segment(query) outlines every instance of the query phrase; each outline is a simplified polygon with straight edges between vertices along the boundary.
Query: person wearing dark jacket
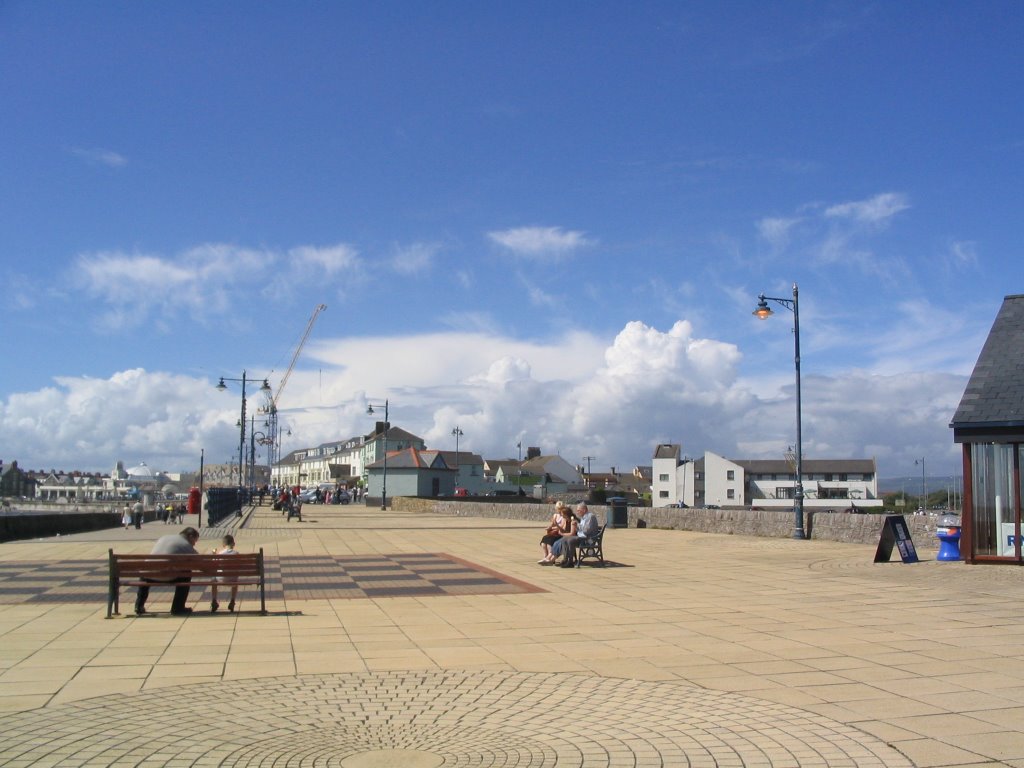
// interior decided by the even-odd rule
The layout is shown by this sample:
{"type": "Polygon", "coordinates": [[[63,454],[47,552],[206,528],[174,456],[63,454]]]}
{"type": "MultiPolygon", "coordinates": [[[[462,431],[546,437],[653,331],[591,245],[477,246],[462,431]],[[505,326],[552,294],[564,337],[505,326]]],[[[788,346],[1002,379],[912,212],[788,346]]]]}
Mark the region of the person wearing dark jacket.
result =
{"type": "MultiPolygon", "coordinates": [[[[177,534],[172,534],[160,537],[155,543],[150,554],[166,555],[171,554],[198,554],[195,545],[201,536],[194,527],[187,527],[177,534]]],[[[190,590],[191,575],[183,575],[166,582],[176,584],[171,610],[172,615],[189,615],[193,610],[185,606],[190,590]]],[[[135,606],[135,613],[140,616],[146,613],[145,604],[148,598],[150,586],[139,586],[135,606]]]]}

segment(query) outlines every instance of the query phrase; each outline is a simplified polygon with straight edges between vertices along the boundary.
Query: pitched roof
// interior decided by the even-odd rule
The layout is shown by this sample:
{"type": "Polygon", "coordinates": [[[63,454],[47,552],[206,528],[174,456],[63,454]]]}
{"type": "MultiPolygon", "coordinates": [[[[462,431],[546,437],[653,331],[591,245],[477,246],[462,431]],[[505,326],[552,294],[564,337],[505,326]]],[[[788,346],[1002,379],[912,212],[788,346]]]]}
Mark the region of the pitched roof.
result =
{"type": "MultiPolygon", "coordinates": [[[[393,452],[389,451],[387,455],[387,463],[388,469],[438,469],[442,470],[453,469],[446,463],[442,452],[437,450],[419,450],[414,447],[410,447],[402,450],[393,452]]],[[[383,468],[385,460],[382,458],[366,466],[369,469],[383,468]]]]}
{"type": "Polygon", "coordinates": [[[656,459],[678,459],[680,455],[681,446],[677,444],[659,444],[655,450],[653,458],[656,459]]]}
{"type": "Polygon", "coordinates": [[[1024,295],[1007,295],[1004,300],[982,349],[950,426],[954,428],[990,427],[1024,427],[1024,295]]]}
{"type": "MultiPolygon", "coordinates": [[[[399,427],[389,425],[386,432],[387,441],[396,441],[401,440],[417,442],[423,442],[421,438],[399,427]]],[[[364,438],[366,442],[375,441],[384,437],[384,429],[373,431],[364,438]]]]}
{"type": "Polygon", "coordinates": [[[520,461],[516,459],[485,459],[485,470],[487,474],[495,474],[499,469],[504,468],[506,473],[511,469],[517,469],[520,465],[520,461]]]}

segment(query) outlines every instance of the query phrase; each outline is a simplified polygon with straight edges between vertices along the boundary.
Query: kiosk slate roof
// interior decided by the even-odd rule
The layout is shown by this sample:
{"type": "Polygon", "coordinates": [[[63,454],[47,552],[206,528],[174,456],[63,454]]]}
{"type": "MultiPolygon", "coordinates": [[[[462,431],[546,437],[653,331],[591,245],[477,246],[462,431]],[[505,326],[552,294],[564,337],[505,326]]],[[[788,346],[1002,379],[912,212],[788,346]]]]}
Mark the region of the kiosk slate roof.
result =
{"type": "Polygon", "coordinates": [[[989,427],[1024,427],[1024,294],[1006,296],[990,331],[950,426],[954,428],[989,427]]]}

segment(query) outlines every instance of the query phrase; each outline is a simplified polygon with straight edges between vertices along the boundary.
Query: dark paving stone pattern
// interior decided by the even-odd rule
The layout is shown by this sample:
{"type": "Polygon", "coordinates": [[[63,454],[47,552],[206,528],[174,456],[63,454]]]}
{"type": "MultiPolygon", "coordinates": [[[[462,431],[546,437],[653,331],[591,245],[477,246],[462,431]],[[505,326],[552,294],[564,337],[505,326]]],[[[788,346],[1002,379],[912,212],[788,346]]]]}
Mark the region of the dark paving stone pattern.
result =
{"type": "MultiPolygon", "coordinates": [[[[537,587],[444,553],[415,553],[411,554],[342,556],[289,556],[265,559],[267,600],[357,599],[408,596],[426,596],[504,594],[544,591],[537,587]]],[[[53,562],[0,562],[0,604],[39,603],[105,603],[108,585],[108,566],[106,560],[68,560],[53,562]]],[[[155,588],[152,600],[169,599],[170,590],[155,588]]],[[[254,587],[241,587],[241,598],[258,596],[254,587]]],[[[189,598],[202,598],[204,594],[197,588],[189,598]]]]}
{"type": "Polygon", "coordinates": [[[0,766],[223,766],[229,768],[370,768],[388,766],[567,768],[655,767],[737,768],[842,766],[846,768],[911,767],[906,757],[876,738],[829,719],[775,703],[678,684],[608,679],[569,674],[450,670],[305,676],[178,686],[127,696],[107,697],[9,715],[0,734],[0,766]]]}

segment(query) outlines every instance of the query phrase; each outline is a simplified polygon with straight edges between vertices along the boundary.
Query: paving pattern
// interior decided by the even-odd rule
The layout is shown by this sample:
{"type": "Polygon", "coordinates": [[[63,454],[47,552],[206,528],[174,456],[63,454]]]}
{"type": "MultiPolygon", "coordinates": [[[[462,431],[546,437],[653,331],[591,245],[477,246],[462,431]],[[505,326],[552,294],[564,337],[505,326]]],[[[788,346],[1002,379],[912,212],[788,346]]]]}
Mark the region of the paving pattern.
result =
{"type": "MultiPolygon", "coordinates": [[[[454,556],[441,553],[408,553],[391,555],[313,556],[286,556],[266,559],[266,599],[351,599],[385,597],[502,594],[543,591],[539,588],[454,556]]],[[[39,603],[105,603],[108,585],[108,564],[103,560],[64,560],[55,562],[39,561],[14,561],[0,563],[0,604],[39,603]]],[[[154,589],[153,601],[169,601],[171,590],[154,589]]],[[[242,599],[256,594],[255,589],[242,587],[242,599]]],[[[196,589],[189,598],[203,600],[205,593],[196,589]]]]}
{"type": "Polygon", "coordinates": [[[674,683],[656,683],[567,674],[451,670],[302,676],[170,687],[128,696],[109,697],[8,715],[0,737],[0,766],[219,766],[243,768],[319,768],[446,767],[593,768],[673,766],[699,768],[817,767],[824,766],[901,768],[912,765],[903,755],[876,738],[832,720],[781,704],[674,683]]]}

